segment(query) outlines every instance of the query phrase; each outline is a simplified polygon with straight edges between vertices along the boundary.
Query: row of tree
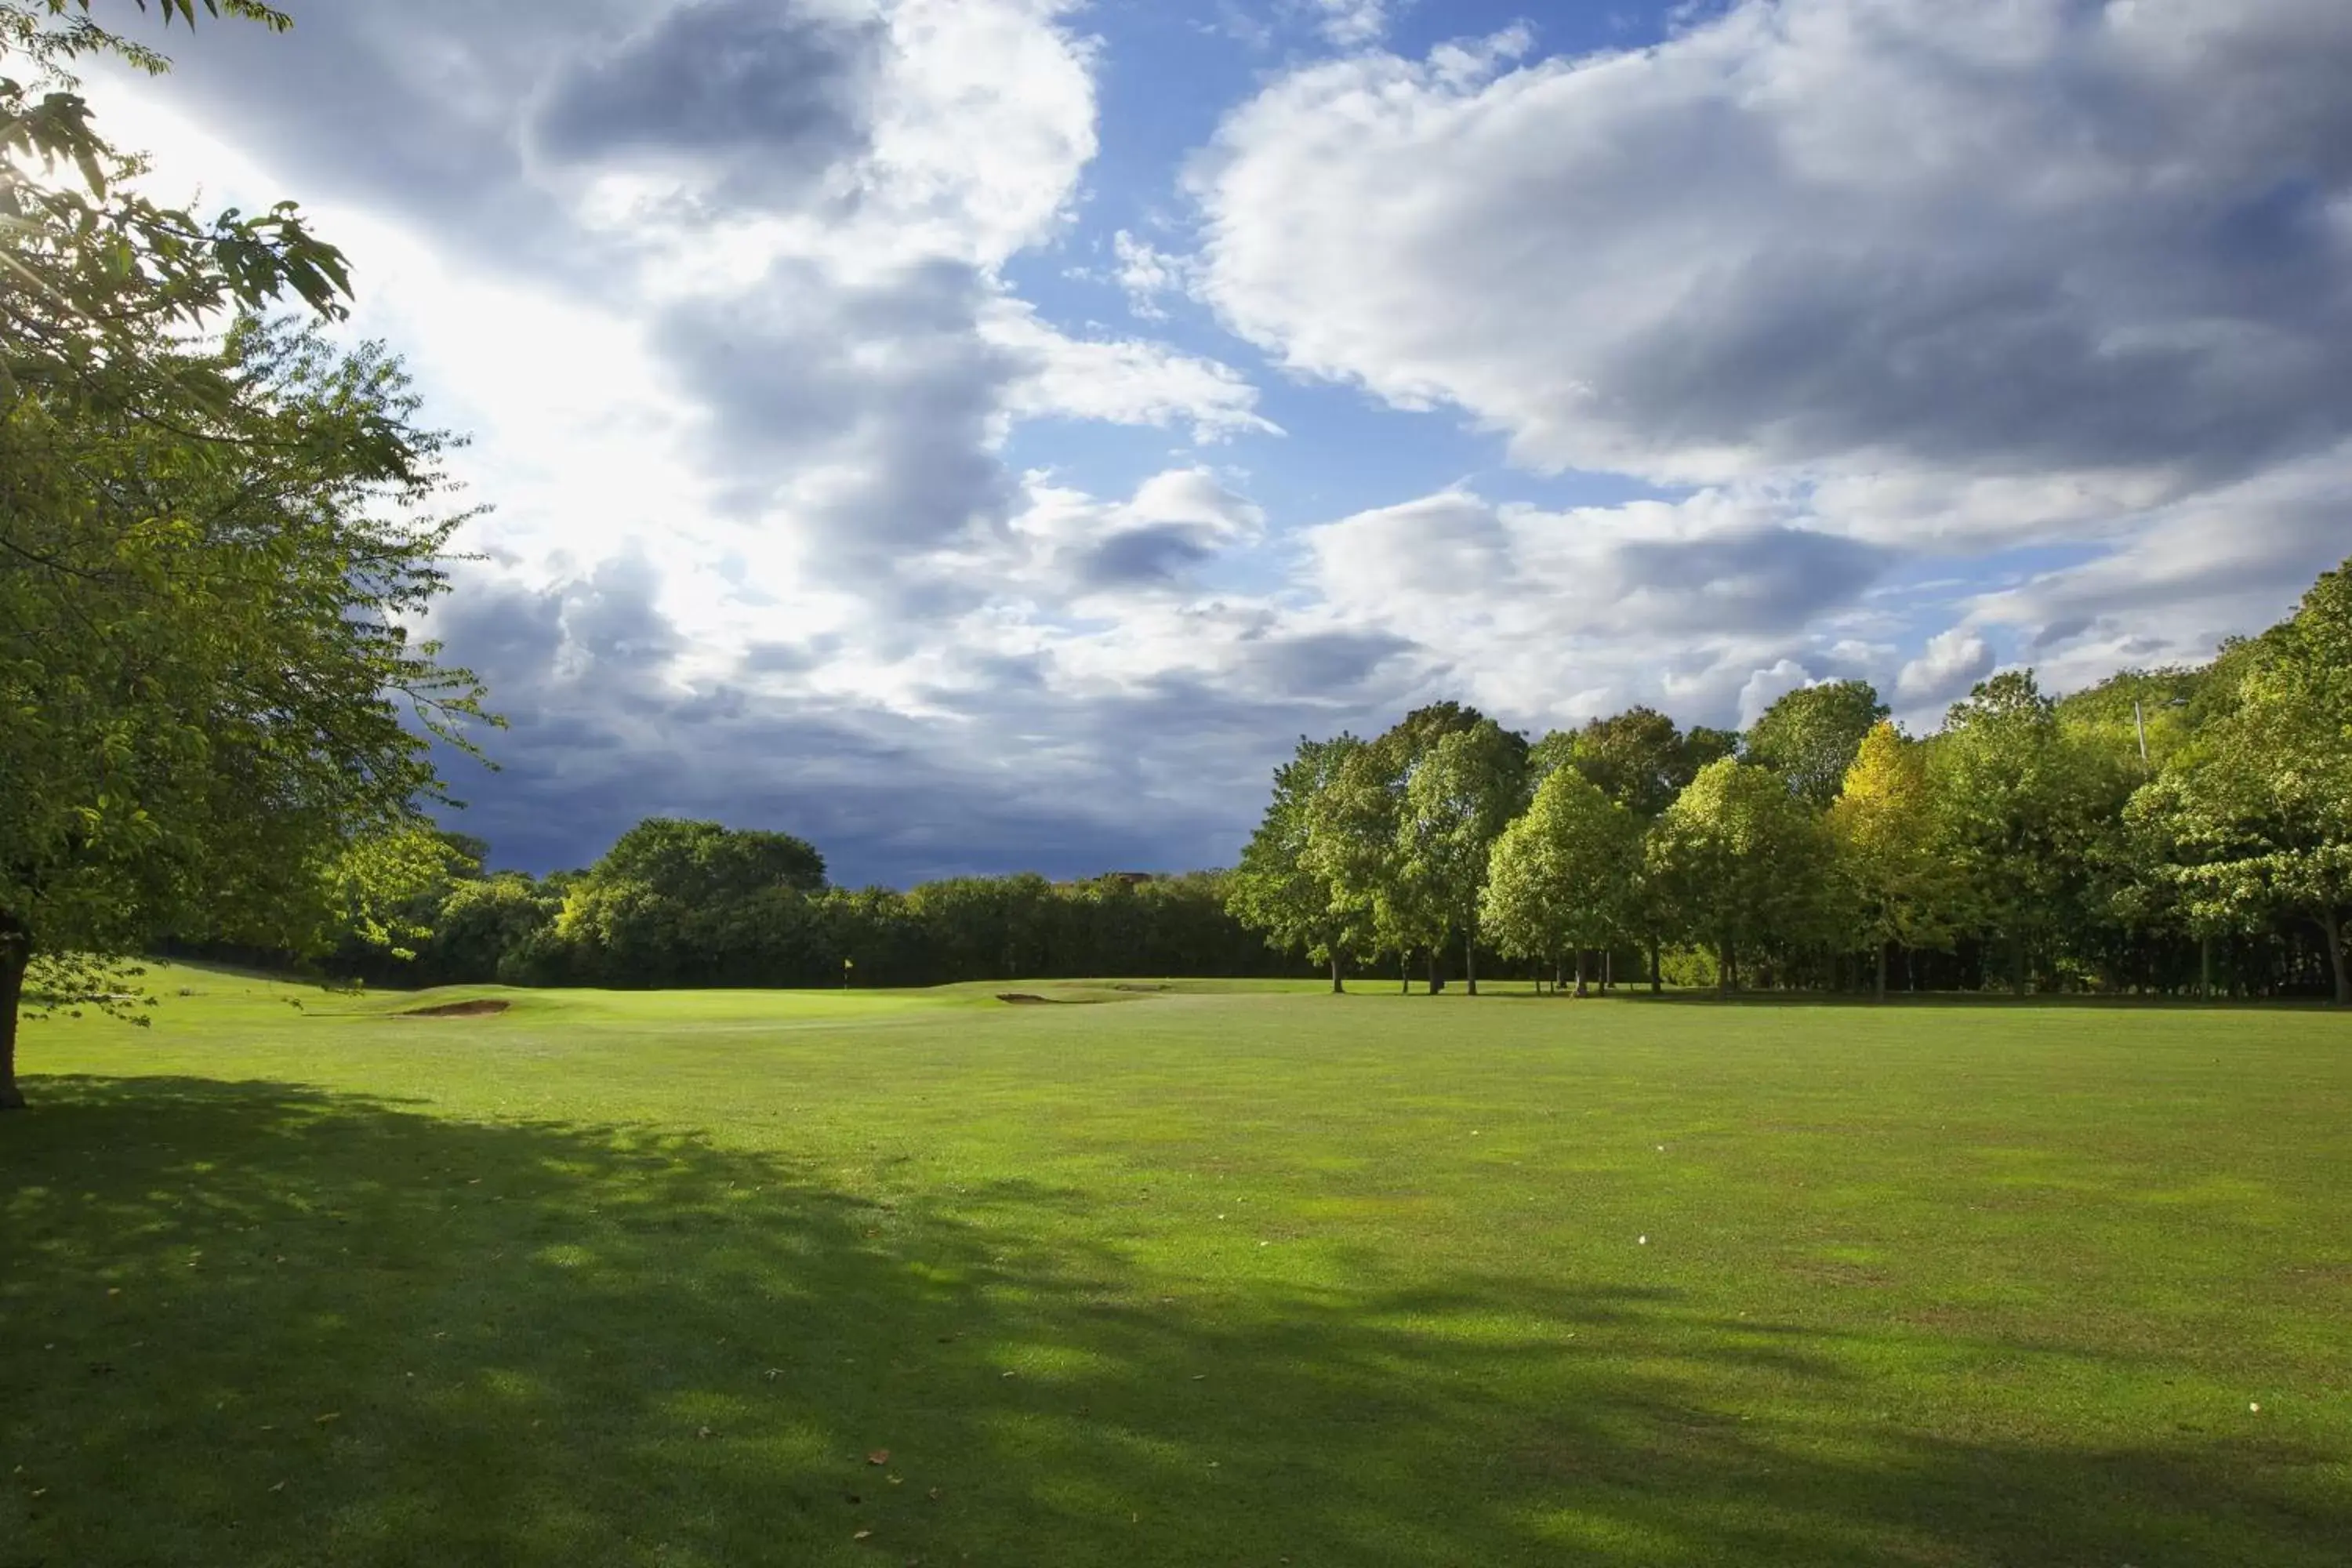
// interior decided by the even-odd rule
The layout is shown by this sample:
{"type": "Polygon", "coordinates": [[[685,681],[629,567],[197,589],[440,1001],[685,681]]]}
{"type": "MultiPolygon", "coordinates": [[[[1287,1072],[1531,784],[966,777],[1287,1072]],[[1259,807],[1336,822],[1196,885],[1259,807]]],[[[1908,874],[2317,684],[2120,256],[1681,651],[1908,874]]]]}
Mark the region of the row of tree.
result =
{"type": "Polygon", "coordinates": [[[2273,995],[2320,990],[2352,1004],[2343,926],[2352,909],[2352,563],[2318,579],[2294,616],[2200,668],[2129,672],[2059,701],[2042,693],[2030,670],[1999,674],[1951,708],[1937,733],[1907,737],[1866,682],[1837,681],[1790,692],[1743,734],[1677,726],[1641,708],[1529,742],[1468,708],[1448,702],[1419,710],[1377,739],[1302,740],[1231,880],[1232,909],[1275,946],[1326,964],[1337,990],[1349,963],[1423,955],[1434,990],[1454,953],[1474,992],[1482,951],[1536,962],[1585,988],[1589,961],[1613,973],[1619,952],[1635,955],[1654,986],[1673,973],[1717,984],[1886,989],[1898,962],[1906,984],[2273,995]]]}
{"type": "Polygon", "coordinates": [[[731,829],[716,823],[654,817],[630,829],[590,868],[540,877],[482,870],[487,847],[462,835],[444,835],[441,869],[388,913],[392,926],[413,936],[394,948],[350,930],[325,963],[331,973],[404,986],[472,983],[637,988],[722,986],[924,985],[968,981],[1089,976],[1248,976],[1311,973],[1300,960],[1275,952],[1228,912],[1226,878],[1213,872],[1175,877],[1110,876],[1058,885],[1035,875],[945,879],[907,889],[829,888],[822,855],[804,840],[782,833],[731,829]]]}

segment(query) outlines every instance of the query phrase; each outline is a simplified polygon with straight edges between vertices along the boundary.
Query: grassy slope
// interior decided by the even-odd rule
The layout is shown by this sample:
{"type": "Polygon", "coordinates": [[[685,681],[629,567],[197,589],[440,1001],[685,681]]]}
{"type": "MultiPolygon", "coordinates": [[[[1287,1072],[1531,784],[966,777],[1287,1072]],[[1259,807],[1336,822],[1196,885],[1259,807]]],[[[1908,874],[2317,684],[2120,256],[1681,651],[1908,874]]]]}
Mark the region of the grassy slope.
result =
{"type": "Polygon", "coordinates": [[[2305,1012],[1706,1005],[1013,986],[886,995],[523,994],[497,1019],[395,1019],[415,998],[345,999],[182,972],[152,1034],[95,1020],[27,1029],[32,1113],[0,1121],[0,1564],[516,1563],[1499,1563],[2342,1564],[2352,1532],[2352,1018],[2305,1012]],[[1007,1007],[996,988],[1124,1005],[1007,1007]]]}

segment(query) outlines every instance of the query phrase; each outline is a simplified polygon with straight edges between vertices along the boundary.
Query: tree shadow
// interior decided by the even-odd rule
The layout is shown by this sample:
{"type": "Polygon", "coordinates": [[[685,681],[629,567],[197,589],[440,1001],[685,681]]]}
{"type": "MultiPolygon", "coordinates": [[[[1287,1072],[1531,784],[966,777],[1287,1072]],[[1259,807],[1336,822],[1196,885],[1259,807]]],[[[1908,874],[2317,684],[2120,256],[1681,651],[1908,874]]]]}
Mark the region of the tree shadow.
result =
{"type": "Polygon", "coordinates": [[[1284,1284],[1146,1269],[1107,1237],[1101,1196],[1011,1180],[964,1192],[863,1196],[805,1164],[645,1127],[451,1121],[401,1103],[268,1083],[55,1078],[0,1141],[0,1563],[2339,1563],[2352,1531],[2339,1452],[2171,1433],[2124,1449],[1924,1434],[1866,1419],[1880,1398],[1843,1347],[1797,1324],[1706,1321],[1674,1289],[1484,1276],[1444,1283],[1284,1284]]]}

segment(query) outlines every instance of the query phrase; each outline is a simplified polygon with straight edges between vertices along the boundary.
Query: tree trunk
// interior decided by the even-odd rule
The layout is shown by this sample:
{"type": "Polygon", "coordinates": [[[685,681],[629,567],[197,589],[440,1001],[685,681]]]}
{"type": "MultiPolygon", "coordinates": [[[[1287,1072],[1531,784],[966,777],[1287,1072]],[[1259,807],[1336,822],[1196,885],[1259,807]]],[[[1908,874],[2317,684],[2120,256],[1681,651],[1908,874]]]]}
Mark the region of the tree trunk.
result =
{"type": "Polygon", "coordinates": [[[1345,990],[1343,982],[1341,958],[1335,952],[1329,960],[1332,994],[1343,994],[1345,990]]]}
{"type": "Polygon", "coordinates": [[[1434,995],[1442,993],[1444,983],[1441,975],[1442,946],[1433,942],[1427,951],[1427,963],[1429,981],[1429,994],[1434,995]]]}
{"type": "Polygon", "coordinates": [[[1400,950],[1400,967],[1401,994],[1410,994],[1410,950],[1400,950]]]}
{"type": "Polygon", "coordinates": [[[1661,944],[1657,936],[1653,932],[1649,943],[1650,973],[1650,985],[1653,995],[1662,994],[1663,984],[1661,969],[1661,944]]]}
{"type": "Polygon", "coordinates": [[[2331,906],[2323,910],[2320,923],[2326,937],[2334,982],[2335,1002],[2337,1006],[2352,1006],[2352,969],[2348,969],[2342,937],[2340,919],[2336,909],[2331,906]]]}
{"type": "Polygon", "coordinates": [[[1874,1000],[1882,1004],[1886,1000],[1888,967],[1887,949],[1889,944],[1883,940],[1877,946],[1874,976],[1874,1000]]]}
{"type": "Polygon", "coordinates": [[[2208,933],[2200,936],[2200,1000],[2208,1002],[2211,1001],[2211,936],[2208,933]]]}
{"type": "Polygon", "coordinates": [[[29,960],[29,933],[12,918],[0,914],[0,1110],[23,1109],[26,1103],[16,1079],[16,1047],[23,983],[29,960]]]}
{"type": "Polygon", "coordinates": [[[1601,987],[1604,994],[1608,993],[1613,984],[1613,946],[1603,950],[1602,963],[1601,987]]]}
{"type": "Polygon", "coordinates": [[[1581,999],[1589,994],[1586,965],[1587,951],[1580,946],[1576,951],[1575,979],[1574,995],[1581,999]]]}
{"type": "Polygon", "coordinates": [[[2030,980],[2026,943],[2022,935],[2011,938],[2012,978],[2013,994],[2021,997],[2030,994],[2030,980]]]}
{"type": "Polygon", "coordinates": [[[1462,977],[1472,996],[1478,994],[1478,939],[1473,935],[1462,938],[1462,977]]]}
{"type": "Polygon", "coordinates": [[[1717,989],[1719,996],[1729,996],[1733,986],[1730,943],[1719,940],[1717,946],[1717,989]]]}

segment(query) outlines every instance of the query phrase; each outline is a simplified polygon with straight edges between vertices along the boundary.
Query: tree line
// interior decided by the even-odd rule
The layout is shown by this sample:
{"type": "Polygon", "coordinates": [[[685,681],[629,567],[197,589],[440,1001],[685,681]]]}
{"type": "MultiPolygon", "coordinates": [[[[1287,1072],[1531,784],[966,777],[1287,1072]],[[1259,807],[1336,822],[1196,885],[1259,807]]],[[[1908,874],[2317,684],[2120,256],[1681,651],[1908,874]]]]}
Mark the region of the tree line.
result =
{"type": "Polygon", "coordinates": [[[1233,911],[1276,947],[1314,959],[1340,990],[1349,968],[1381,962],[1403,977],[1418,958],[1433,991],[1457,970],[1475,994],[1482,959],[1516,958],[1582,994],[1596,979],[1812,990],[1989,989],[2253,996],[2321,994],[2352,1005],[2344,927],[2352,909],[2352,561],[2318,579],[2293,616],[2258,637],[2231,642],[2206,667],[2126,672],[2056,700],[2024,669],[1979,682],[1928,736],[1906,735],[1867,682],[1832,681],[1787,693],[1743,733],[1693,728],[1641,707],[1533,741],[1456,702],[1423,707],[1377,738],[1301,739],[1230,882],[1233,911]]]}
{"type": "MultiPolygon", "coordinates": [[[[1055,884],[1036,874],[942,879],[905,889],[828,886],[823,855],[804,839],[781,832],[730,828],[715,822],[652,817],[627,830],[593,867],[541,877],[483,869],[488,847],[462,833],[442,835],[440,868],[388,913],[408,940],[390,946],[348,928],[319,963],[332,976],[404,986],[495,982],[530,986],[719,987],[914,986],[975,981],[1093,976],[1270,976],[1314,973],[1302,960],[1274,951],[1227,911],[1228,879],[1215,872],[1172,876],[1118,874],[1055,884]]],[[[188,943],[180,952],[284,964],[296,955],[188,943]]]]}

